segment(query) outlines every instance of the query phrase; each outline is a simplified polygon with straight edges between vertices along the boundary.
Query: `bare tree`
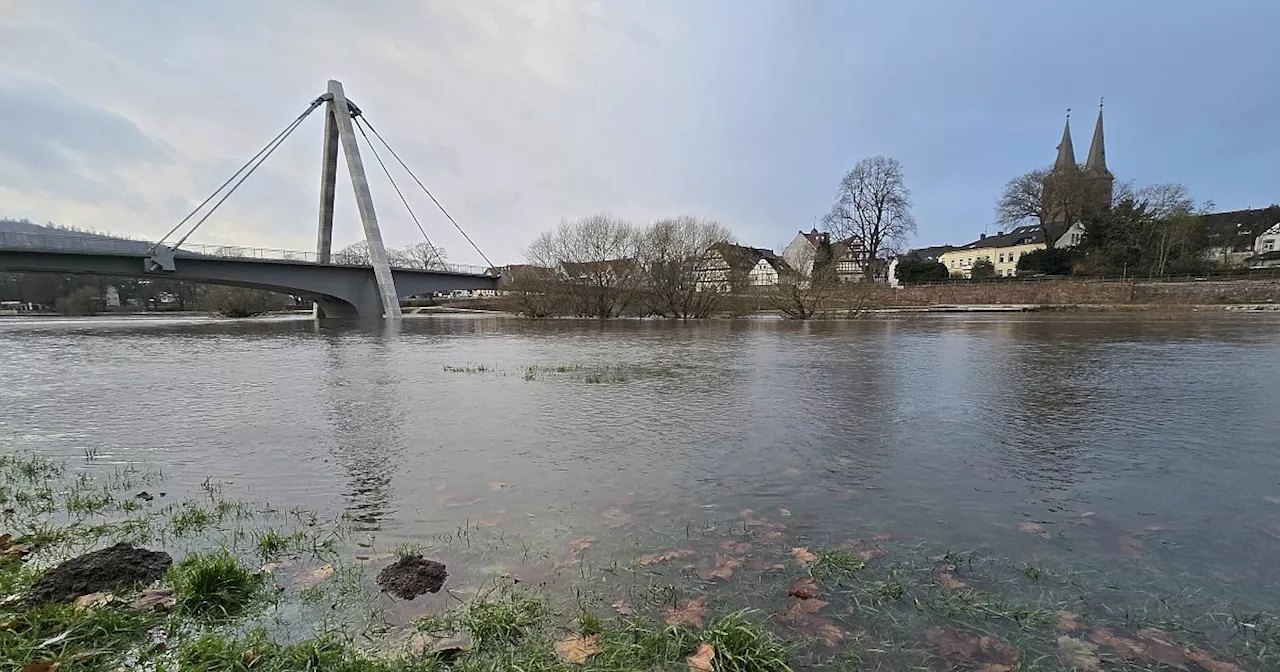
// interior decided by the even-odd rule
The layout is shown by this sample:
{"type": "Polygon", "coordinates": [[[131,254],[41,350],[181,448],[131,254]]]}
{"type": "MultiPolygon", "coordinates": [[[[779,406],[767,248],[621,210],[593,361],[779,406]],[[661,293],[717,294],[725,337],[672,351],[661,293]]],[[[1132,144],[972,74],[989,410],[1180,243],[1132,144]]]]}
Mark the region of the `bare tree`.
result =
{"type": "Polygon", "coordinates": [[[361,241],[347,246],[332,254],[331,259],[332,263],[342,265],[371,265],[371,256],[367,242],[361,241]]]}
{"type": "Polygon", "coordinates": [[[558,279],[552,290],[564,297],[575,314],[604,318],[617,317],[633,306],[641,275],[637,264],[638,236],[635,227],[626,221],[602,213],[572,221],[563,221],[557,227],[538,236],[526,251],[526,256],[532,265],[556,269],[558,279]]]}
{"type": "Polygon", "coordinates": [[[1100,211],[1135,195],[1131,183],[1120,183],[1115,185],[1109,202],[1100,194],[1097,179],[1082,171],[1052,171],[1047,168],[1039,168],[1013,178],[1005,186],[997,206],[997,220],[999,224],[1011,228],[1030,223],[1039,224],[1045,232],[1045,246],[1051,249],[1075,222],[1091,222],[1104,213],[1100,211]]]}
{"type": "Polygon", "coordinates": [[[908,236],[916,231],[916,225],[910,211],[911,206],[910,191],[906,186],[902,165],[895,159],[878,156],[860,160],[842,179],[833,208],[825,219],[826,224],[841,239],[852,238],[861,243],[869,257],[864,271],[867,280],[874,280],[878,265],[874,261],[890,253],[895,245],[904,245],[908,236]]]}
{"type": "Polygon", "coordinates": [[[703,256],[713,245],[732,241],[732,234],[725,227],[714,221],[688,216],[681,217],[656,221],[640,233],[638,251],[650,308],[658,315],[680,319],[701,318],[709,316],[722,307],[728,292],[726,288],[719,285],[699,287],[700,273],[703,256]]]}
{"type": "Polygon", "coordinates": [[[400,267],[429,270],[433,269],[440,270],[447,269],[447,254],[445,249],[425,240],[410,245],[402,249],[388,249],[388,255],[391,265],[400,267]]]}

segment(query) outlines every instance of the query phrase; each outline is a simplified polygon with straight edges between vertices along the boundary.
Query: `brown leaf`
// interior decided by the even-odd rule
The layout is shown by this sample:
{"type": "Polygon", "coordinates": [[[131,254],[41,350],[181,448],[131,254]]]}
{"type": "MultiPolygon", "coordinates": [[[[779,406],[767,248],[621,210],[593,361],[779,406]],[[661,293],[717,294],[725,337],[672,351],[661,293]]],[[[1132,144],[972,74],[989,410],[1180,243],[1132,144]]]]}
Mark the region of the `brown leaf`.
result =
{"type": "Polygon", "coordinates": [[[888,552],[882,549],[867,549],[858,552],[859,556],[866,562],[888,555],[888,552]]]}
{"type": "Polygon", "coordinates": [[[744,556],[750,551],[751,547],[750,543],[745,541],[724,540],[719,545],[720,550],[727,554],[739,556],[744,556]]]}
{"type": "Polygon", "coordinates": [[[1140,556],[1144,548],[1143,542],[1130,535],[1126,534],[1115,538],[1116,546],[1120,555],[1126,558],[1136,558],[1140,556]]]}
{"type": "Polygon", "coordinates": [[[1065,667],[1083,672],[1102,672],[1101,664],[1096,652],[1096,646],[1087,642],[1063,635],[1058,638],[1059,658],[1065,667]]]}
{"type": "Polygon", "coordinates": [[[704,595],[686,600],[678,607],[666,611],[664,621],[669,625],[687,624],[696,627],[702,627],[708,613],[707,596],[704,595]]]}
{"type": "Polygon", "coordinates": [[[720,579],[727,580],[731,578],[735,569],[740,568],[743,564],[741,560],[725,556],[718,553],[715,556],[716,563],[714,568],[700,572],[700,576],[705,580],[711,580],[720,579]]]}
{"type": "Polygon", "coordinates": [[[789,596],[798,598],[803,600],[807,600],[818,597],[820,593],[819,587],[812,577],[806,576],[795,579],[790,585],[788,593],[789,596]]]}
{"type": "Polygon", "coordinates": [[[633,608],[627,600],[623,599],[617,601],[610,606],[620,615],[625,616],[631,616],[635,613],[633,608]]]}
{"type": "Polygon", "coordinates": [[[752,559],[747,561],[746,568],[750,571],[760,573],[778,571],[782,571],[786,569],[785,565],[781,563],[773,563],[760,559],[752,559]]]}
{"type": "Polygon", "coordinates": [[[570,541],[568,545],[569,551],[566,562],[571,563],[580,561],[581,553],[596,543],[596,537],[588,535],[581,538],[570,541]]]}
{"type": "Polygon", "coordinates": [[[840,644],[843,639],[849,635],[846,632],[830,622],[823,619],[814,618],[809,621],[809,625],[801,630],[829,647],[834,647],[840,644]]]}
{"type": "Polygon", "coordinates": [[[31,546],[28,544],[13,544],[5,547],[2,553],[5,557],[22,558],[30,553],[31,546]]]}
{"type": "Polygon", "coordinates": [[[557,656],[569,663],[584,664],[590,656],[600,651],[601,634],[586,636],[578,634],[574,634],[566,639],[556,642],[555,649],[557,656]]]}
{"type": "Polygon", "coordinates": [[[806,567],[817,561],[818,557],[806,548],[800,547],[802,548],[793,548],[791,552],[797,564],[802,567],[806,567]]]}
{"type": "Polygon", "coordinates": [[[714,672],[713,659],[715,655],[714,647],[709,643],[703,642],[699,644],[696,653],[687,658],[688,668],[690,672],[714,672]]]}
{"type": "Polygon", "coordinates": [[[925,630],[926,641],[937,650],[940,657],[953,669],[966,669],[975,668],[980,672],[1015,672],[1018,668],[1021,655],[1019,649],[990,636],[980,636],[962,631],[950,626],[935,626],[925,630]]]}
{"type": "Polygon", "coordinates": [[[130,607],[136,610],[152,610],[162,612],[166,612],[172,609],[175,604],[175,600],[172,589],[163,588],[159,589],[149,589],[143,590],[141,596],[130,604],[130,607]]]}
{"type": "Polygon", "coordinates": [[[242,663],[245,668],[252,669],[258,661],[259,657],[252,649],[246,649],[242,655],[242,663]]]}
{"type": "Polygon", "coordinates": [[[787,611],[779,616],[779,620],[790,623],[794,625],[802,624],[818,611],[827,606],[829,603],[818,599],[811,598],[809,599],[794,599],[789,601],[789,607],[787,611]]]}
{"type": "Polygon", "coordinates": [[[1050,538],[1051,534],[1039,524],[1033,522],[1025,521],[1018,524],[1018,532],[1033,534],[1036,534],[1044,538],[1050,538]]]}
{"type": "Polygon", "coordinates": [[[1071,612],[1063,611],[1058,611],[1058,629],[1070,632],[1073,632],[1081,627],[1079,622],[1080,616],[1071,612]]]}
{"type": "Polygon", "coordinates": [[[1119,636],[1104,628],[1098,628],[1089,634],[1090,640],[1097,644],[1113,649],[1123,657],[1130,660],[1157,664],[1177,669],[1186,667],[1186,663],[1190,660],[1189,651],[1171,640],[1166,633],[1154,628],[1144,628],[1132,637],[1119,636]]]}
{"type": "Polygon", "coordinates": [[[97,592],[81,596],[75,599],[74,606],[76,612],[80,612],[90,608],[108,605],[116,599],[114,595],[101,592],[97,592]]]}
{"type": "Polygon", "coordinates": [[[57,672],[60,664],[59,661],[49,660],[27,663],[21,668],[21,672],[57,672]]]}
{"type": "Polygon", "coordinates": [[[12,535],[8,533],[3,533],[5,534],[0,534],[0,551],[7,549],[11,544],[13,539],[12,535]]]}
{"type": "Polygon", "coordinates": [[[873,541],[878,542],[883,542],[892,539],[892,534],[885,532],[876,532],[871,537],[873,541]]]}
{"type": "Polygon", "coordinates": [[[637,564],[641,566],[649,566],[659,564],[694,555],[696,553],[691,549],[674,549],[663,553],[647,555],[642,555],[638,558],[637,564]]]}
{"type": "Polygon", "coordinates": [[[454,654],[471,650],[473,643],[471,637],[465,634],[455,637],[445,638],[438,641],[431,647],[431,653],[442,654],[454,654]]]}
{"type": "Polygon", "coordinates": [[[326,564],[303,572],[294,577],[293,585],[297,588],[310,588],[318,585],[334,574],[334,567],[330,564],[326,564]]]}
{"type": "Polygon", "coordinates": [[[1209,672],[1243,672],[1242,668],[1232,663],[1217,660],[1200,651],[1193,650],[1189,650],[1188,655],[1190,659],[1202,666],[1209,672]]]}
{"type": "Polygon", "coordinates": [[[603,515],[609,528],[617,528],[624,527],[631,524],[633,520],[633,515],[625,511],[618,507],[614,507],[605,511],[603,515]]]}
{"type": "Polygon", "coordinates": [[[945,590],[956,590],[966,588],[967,584],[955,578],[954,575],[948,572],[942,572],[938,581],[938,585],[945,590]]]}

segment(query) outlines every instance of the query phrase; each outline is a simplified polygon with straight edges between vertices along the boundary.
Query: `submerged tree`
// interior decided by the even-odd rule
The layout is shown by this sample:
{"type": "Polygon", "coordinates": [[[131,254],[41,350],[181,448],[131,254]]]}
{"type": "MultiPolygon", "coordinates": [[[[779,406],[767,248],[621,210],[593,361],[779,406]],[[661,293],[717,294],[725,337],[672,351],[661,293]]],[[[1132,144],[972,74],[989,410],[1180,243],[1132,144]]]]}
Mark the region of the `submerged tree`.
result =
{"type": "Polygon", "coordinates": [[[539,235],[525,253],[531,265],[555,270],[556,283],[550,288],[566,299],[568,311],[579,315],[603,318],[618,317],[634,305],[641,276],[636,261],[639,238],[634,225],[609,215],[599,214],[570,221],[563,221],[555,228],[539,235]]]}
{"type": "Polygon", "coordinates": [[[730,242],[733,236],[725,227],[714,221],[688,216],[658,220],[640,232],[638,245],[640,268],[646,278],[644,283],[648,306],[657,315],[679,319],[702,318],[712,315],[723,307],[728,291],[720,285],[710,286],[700,282],[704,255],[717,244],[730,242]]]}

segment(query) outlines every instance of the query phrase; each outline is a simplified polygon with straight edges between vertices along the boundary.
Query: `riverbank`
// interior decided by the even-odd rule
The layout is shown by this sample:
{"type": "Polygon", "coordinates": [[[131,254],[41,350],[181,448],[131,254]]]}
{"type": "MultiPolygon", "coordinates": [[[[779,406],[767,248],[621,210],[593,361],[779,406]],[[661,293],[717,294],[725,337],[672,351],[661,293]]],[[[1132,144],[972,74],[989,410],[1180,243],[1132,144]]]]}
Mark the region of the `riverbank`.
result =
{"type": "MultiPolygon", "coordinates": [[[[811,537],[788,509],[744,510],[731,520],[686,521],[659,529],[634,529],[625,503],[604,511],[600,534],[584,535],[557,549],[478,520],[461,524],[456,532],[389,549],[359,541],[349,520],[320,521],[311,513],[228,497],[219,484],[207,480],[197,496],[170,502],[160,476],[122,467],[104,471],[87,464],[75,469],[34,457],[0,457],[4,536],[0,553],[0,661],[8,669],[36,672],[118,669],[284,670],[692,670],[753,671],[890,669],[1085,670],[1176,669],[1207,672],[1274,669],[1280,662],[1280,617],[1216,602],[1177,577],[1143,577],[1139,564],[1123,576],[1035,560],[989,556],[980,551],[943,548],[885,530],[851,529],[849,539],[825,541],[811,537]],[[55,599],[35,597],[59,564],[120,542],[172,555],[173,565],[155,580],[96,585],[103,571],[55,599]],[[420,556],[444,560],[449,575],[442,593],[402,601],[380,591],[373,577],[400,558],[420,556]]],[[[1118,562],[1133,564],[1148,543],[1158,543],[1161,530],[1123,531],[1087,513],[1074,533],[1113,543],[1118,562]]],[[[1031,547],[1052,543],[1049,530],[1029,520],[1008,533],[1031,547]]]]}

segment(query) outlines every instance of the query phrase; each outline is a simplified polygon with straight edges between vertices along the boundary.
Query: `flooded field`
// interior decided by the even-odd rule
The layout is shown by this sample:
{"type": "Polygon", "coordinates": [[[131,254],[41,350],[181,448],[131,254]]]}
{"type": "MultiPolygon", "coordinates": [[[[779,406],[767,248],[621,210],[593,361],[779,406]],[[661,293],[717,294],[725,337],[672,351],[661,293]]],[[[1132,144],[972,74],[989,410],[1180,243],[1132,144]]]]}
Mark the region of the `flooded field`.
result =
{"type": "MultiPolygon", "coordinates": [[[[0,322],[0,455],[40,455],[101,479],[130,466],[149,473],[147,506],[172,522],[195,516],[176,501],[205,502],[208,530],[233,530],[231,500],[279,512],[314,511],[317,528],[332,529],[338,569],[295,553],[267,559],[281,584],[308,589],[341,581],[343,563],[372,572],[413,551],[448,565],[446,590],[409,601],[374,595],[378,626],[391,632],[505,587],[533,588],[604,619],[643,614],[691,626],[745,608],[787,644],[796,669],[1273,669],[1280,664],[1280,585],[1274,579],[1280,531],[1280,319],[1258,315],[1146,316],[1026,315],[942,315],[850,322],[714,321],[694,324],[636,321],[607,323],[455,317],[408,319],[395,330],[318,325],[308,320],[69,320],[0,322]]],[[[275,627],[306,631],[300,616],[275,627]]],[[[260,529],[265,516],[243,516],[249,529],[260,529]]]]}

